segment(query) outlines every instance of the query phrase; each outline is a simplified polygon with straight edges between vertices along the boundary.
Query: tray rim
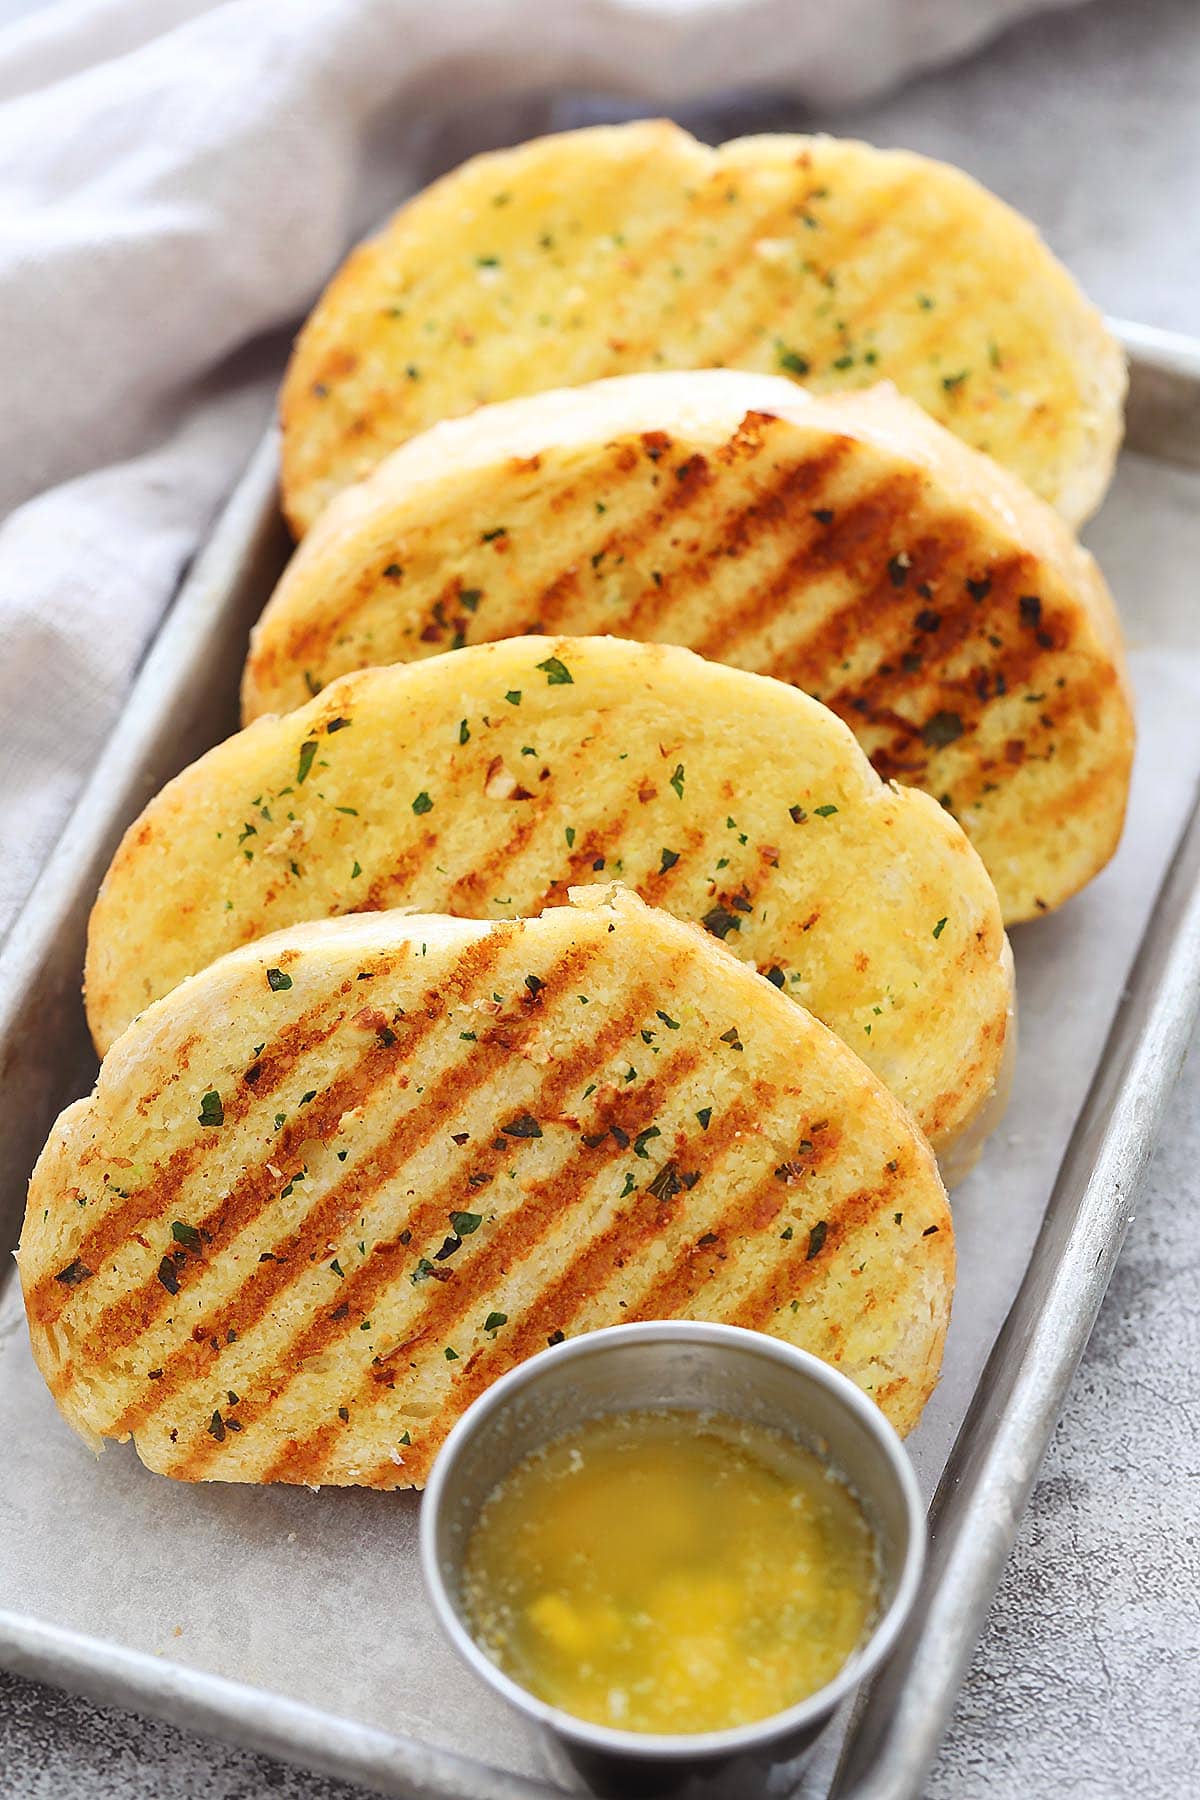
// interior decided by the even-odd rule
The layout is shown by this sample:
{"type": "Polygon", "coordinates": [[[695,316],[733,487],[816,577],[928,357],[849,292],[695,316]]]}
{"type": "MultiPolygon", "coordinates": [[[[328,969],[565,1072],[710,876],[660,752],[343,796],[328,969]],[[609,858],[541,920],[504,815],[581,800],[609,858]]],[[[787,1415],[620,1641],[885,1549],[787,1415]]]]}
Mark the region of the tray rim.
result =
{"type": "MultiPolygon", "coordinates": [[[[929,1587],[936,1630],[926,1629],[924,1665],[940,1656],[940,1667],[921,1682],[920,1640],[907,1663],[901,1654],[862,1697],[829,1800],[911,1800],[934,1758],[1049,1440],[1123,1243],[1133,1187],[1143,1171],[1200,1007],[1200,889],[1191,866],[1200,863],[1200,799],[1178,841],[1053,1188],[1031,1260],[960,1428],[931,1507],[936,1557],[944,1524],[947,1573],[929,1587]],[[991,1383],[1010,1390],[981,1457],[970,1431],[991,1383]],[[963,1551],[962,1516],[990,1500],[996,1508],[982,1555],[963,1551]],[[1063,1238],[1047,1304],[1038,1306],[1038,1252],[1057,1236],[1063,1238]]],[[[547,1800],[565,1790],[264,1689],[0,1608],[0,1669],[260,1751],[295,1765],[413,1800],[547,1800]]],[[[276,503],[277,434],[272,427],[258,446],[150,647],[117,725],[0,952],[0,1044],[69,906],[73,873],[112,825],[105,799],[111,772],[126,760],[157,684],[201,638],[209,596],[276,503]]],[[[1167,422],[1161,447],[1145,428],[1130,432],[1126,447],[1161,460],[1200,463],[1200,339],[1131,322],[1109,320],[1131,358],[1134,395],[1140,382],[1187,415],[1167,422]]]]}

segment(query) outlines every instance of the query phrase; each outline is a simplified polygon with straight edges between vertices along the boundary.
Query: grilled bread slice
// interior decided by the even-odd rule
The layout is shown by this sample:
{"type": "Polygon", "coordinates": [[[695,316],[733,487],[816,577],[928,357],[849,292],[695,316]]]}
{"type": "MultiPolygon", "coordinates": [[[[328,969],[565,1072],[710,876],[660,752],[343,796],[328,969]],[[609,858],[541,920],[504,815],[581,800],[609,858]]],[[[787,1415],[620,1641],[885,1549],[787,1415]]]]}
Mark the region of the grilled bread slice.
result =
{"type": "Polygon", "coordinates": [[[1006,471],[962,444],[889,387],[819,399],[776,377],[715,370],[630,376],[499,404],[439,425],[386,458],[369,478],[335,498],[298,550],[255,632],[243,686],[245,717],[299,706],[338,673],[528,631],[602,632],[672,642],[806,688],[846,719],[882,775],[924,787],[960,818],[993,877],[1008,923],[1057,906],[1110,858],[1122,828],[1133,750],[1131,700],[1116,614],[1098,569],[1058,517],[1006,471]]]}
{"type": "Polygon", "coordinates": [[[1121,352],[1104,323],[1029,224],[960,171],[918,156],[825,137],[756,136],[709,149],[669,122],[651,121],[571,132],[472,160],[403,207],[378,236],[354,251],[301,332],[283,391],[283,486],[286,511],[298,534],[308,529],[332,495],[367,472],[390,449],[438,421],[482,404],[622,373],[716,365],[792,375],[821,392],[862,387],[886,377],[962,437],[1007,464],[1074,523],[1089,515],[1105,491],[1119,439],[1125,376],[1121,352]]]}
{"type": "Polygon", "coordinates": [[[928,1145],[884,1086],[840,1040],[701,932],[617,889],[590,888],[534,920],[500,924],[388,913],[299,926],[231,953],[142,1014],[106,1057],[95,1093],[61,1115],[32,1180],[19,1262],[36,1358],[68,1422],[90,1441],[132,1436],[148,1467],[179,1478],[418,1487],[453,1420],[498,1374],[559,1337],[630,1319],[680,1316],[736,1322],[788,1339],[841,1366],[903,1431],[914,1424],[937,1376],[953,1283],[953,1239],[946,1201],[928,1145]]]}
{"type": "Polygon", "coordinates": [[[1011,997],[1011,969],[994,887],[960,827],[925,794],[880,783],[847,727],[798,689],[702,660],[687,650],[606,638],[524,638],[340,678],[304,709],[257,723],[213,750],[169,784],[125,834],[91,916],[86,977],[89,1018],[101,1049],[148,1003],[235,945],[304,919],[396,906],[486,918],[528,916],[566,897],[569,885],[620,877],[649,901],[705,926],[844,1037],[907,1104],[940,1153],[986,1120],[1001,1076],[1011,997]]]}

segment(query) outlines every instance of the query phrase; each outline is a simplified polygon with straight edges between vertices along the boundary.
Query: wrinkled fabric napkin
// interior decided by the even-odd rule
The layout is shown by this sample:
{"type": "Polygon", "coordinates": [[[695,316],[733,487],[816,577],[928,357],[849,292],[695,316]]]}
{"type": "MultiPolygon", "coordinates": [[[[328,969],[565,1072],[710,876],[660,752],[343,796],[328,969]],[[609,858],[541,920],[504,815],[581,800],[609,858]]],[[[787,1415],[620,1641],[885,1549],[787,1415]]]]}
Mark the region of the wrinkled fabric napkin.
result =
{"type": "Polygon", "coordinates": [[[291,331],[350,242],[430,174],[473,150],[573,122],[564,93],[612,95],[650,111],[722,89],[768,87],[825,107],[860,100],[913,72],[968,50],[1018,15],[1061,0],[469,0],[64,0],[0,30],[0,884],[0,935],[10,926],[116,718],[140,658],[187,565],[268,419],[291,331]]]}

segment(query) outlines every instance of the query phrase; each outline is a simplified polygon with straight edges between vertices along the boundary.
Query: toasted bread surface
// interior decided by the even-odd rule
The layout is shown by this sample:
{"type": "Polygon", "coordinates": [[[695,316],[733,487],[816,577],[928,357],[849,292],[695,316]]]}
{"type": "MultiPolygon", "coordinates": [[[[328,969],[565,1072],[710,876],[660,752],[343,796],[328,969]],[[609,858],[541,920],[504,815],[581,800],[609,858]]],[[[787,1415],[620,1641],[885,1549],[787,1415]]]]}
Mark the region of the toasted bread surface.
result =
{"type": "Polygon", "coordinates": [[[528,916],[565,897],[572,883],[622,879],[652,903],[699,922],[838,1032],[894,1088],[941,1153],[974,1122],[996,1092],[1008,1028],[1012,976],[995,890],[962,829],[925,794],[880,783],[849,730],[832,713],[793,687],[703,660],[685,649],[606,638],[525,638],[340,678],[304,709],[258,722],[204,756],[166,787],[129,829],[102,886],[90,923],[86,980],[89,1019],[101,1049],[148,1003],[235,945],[299,920],[400,905],[481,918],[528,916]]]}
{"type": "Polygon", "coordinates": [[[495,923],[383,914],[299,926],[231,953],[145,1012],[106,1057],[95,1093],[63,1113],[33,1175],[19,1261],[35,1356],[64,1415],[89,1441],[132,1436],[149,1468],[185,1479],[419,1486],[453,1420],[498,1374],[561,1336],[643,1317],[715,1318],[763,1330],[814,1351],[855,1379],[903,1432],[914,1424],[937,1377],[953,1284],[953,1233],[930,1148],[893,1097],[840,1040],[701,932],[617,889],[592,888],[531,922],[495,923]]]}
{"type": "Polygon", "coordinates": [[[368,471],[387,451],[436,422],[493,401],[638,370],[725,366],[791,375],[822,392],[861,387],[885,376],[968,442],[991,453],[1076,523],[1095,508],[1107,484],[1120,433],[1125,374],[1120,350],[1093,309],[1029,224],[962,172],[918,156],[825,137],[754,136],[709,149],[669,122],[647,121],[553,136],[471,161],[405,205],[377,237],[356,249],[326,291],[299,337],[283,393],[285,508],[298,533],[308,529],[333,494],[368,471]]]}
{"type": "Polygon", "coordinates": [[[1007,923],[1057,907],[1105,865],[1120,839],[1134,747],[1131,697],[1115,610],[1096,565],[1055,513],[994,462],[972,451],[889,387],[819,399],[776,377],[711,370],[629,376],[498,404],[437,426],[387,457],[366,480],[336,496],[295,554],[255,632],[242,688],[245,718],[299,706],[339,673],[529,631],[599,632],[671,642],[805,688],[844,717],[882,775],[925,788],[962,821],[994,879],[1007,923]]]}

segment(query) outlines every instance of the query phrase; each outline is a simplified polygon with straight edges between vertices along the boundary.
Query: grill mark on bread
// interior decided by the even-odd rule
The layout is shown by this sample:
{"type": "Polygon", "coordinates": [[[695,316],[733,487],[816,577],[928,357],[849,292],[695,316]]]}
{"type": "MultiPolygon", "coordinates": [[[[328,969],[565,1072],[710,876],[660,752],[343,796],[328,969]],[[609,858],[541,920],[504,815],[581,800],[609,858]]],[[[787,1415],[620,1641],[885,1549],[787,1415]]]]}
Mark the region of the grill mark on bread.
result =
{"type": "MultiPolygon", "coordinates": [[[[646,550],[664,528],[686,513],[712,486],[714,478],[708,458],[693,450],[675,472],[672,486],[662,493],[633,521],[607,534],[591,557],[593,569],[602,561],[619,555],[628,558],[646,550]]],[[[668,467],[666,459],[678,450],[667,434],[643,433],[638,447],[628,438],[621,444],[611,470],[597,470],[597,478],[585,491],[585,495],[611,487],[614,476],[630,473],[628,456],[631,451],[639,463],[648,456],[668,467]],[[646,442],[657,435],[665,440],[660,446],[646,442]]],[[[580,595],[577,565],[572,565],[555,576],[534,600],[534,615],[544,632],[556,629],[568,595],[578,595],[585,612],[594,615],[594,606],[580,595]]],[[[611,635],[621,635],[620,623],[610,626],[611,635]]]]}
{"type": "Polygon", "coordinates": [[[476,899],[479,894],[503,884],[509,868],[545,821],[545,810],[539,806],[524,807],[518,800],[514,805],[519,809],[517,823],[504,842],[487,848],[473,867],[450,884],[440,902],[448,913],[487,904],[476,899]]]}
{"type": "MultiPolygon", "coordinates": [[[[694,647],[700,655],[724,661],[732,645],[762,629],[795,602],[796,594],[836,570],[881,566],[881,575],[871,597],[876,600],[886,577],[886,555],[919,492],[921,483],[915,473],[888,476],[844,507],[837,508],[834,519],[797,548],[762,587],[743,596],[736,612],[715,622],[694,647]]],[[[811,637],[815,656],[826,639],[840,635],[837,613],[811,637]]],[[[864,611],[867,603],[860,595],[846,610],[864,611]]]]}
{"type": "Polygon", "coordinates": [[[870,757],[879,774],[909,779],[931,759],[920,751],[917,761],[896,761],[921,739],[927,718],[910,719],[896,710],[897,701],[929,690],[931,699],[919,709],[923,714],[949,696],[955,700],[954,710],[963,725],[963,736],[977,728],[996,699],[1009,700],[1049,657],[1069,646],[1070,625],[1066,615],[1048,611],[1038,633],[1026,628],[987,661],[958,676],[950,678],[947,665],[967,649],[976,628],[995,636],[999,627],[1011,634],[1019,594],[1027,588],[1031,572],[1028,558],[1018,554],[993,566],[988,609],[975,603],[967,594],[965,566],[951,571],[957,589],[946,601],[929,603],[938,620],[936,631],[925,633],[913,628],[913,616],[921,602],[915,593],[906,615],[884,639],[877,630],[873,647],[877,663],[870,674],[823,697],[826,704],[861,730],[864,722],[889,725],[897,735],[890,745],[875,748],[870,757]],[[904,668],[904,656],[920,655],[920,666],[904,668]],[[983,682],[990,691],[981,699],[979,683],[983,682]]]}
{"type": "Polygon", "coordinates": [[[946,658],[956,646],[956,634],[978,621],[978,610],[973,603],[938,605],[938,596],[950,583],[962,581],[971,564],[962,564],[958,539],[950,532],[924,532],[914,538],[903,532],[906,548],[896,552],[897,533],[885,533],[870,553],[876,572],[872,586],[829,622],[834,629],[797,644],[795,652],[826,673],[868,643],[875,665],[871,672],[847,688],[854,693],[879,677],[879,670],[886,665],[895,670],[887,679],[890,691],[917,684],[926,667],[946,658]],[[902,655],[916,641],[927,663],[907,681],[902,655]],[[906,557],[901,588],[896,588],[894,555],[906,557]],[[936,613],[940,621],[931,635],[919,621],[936,613]]]}
{"type": "MultiPolygon", "coordinates": [[[[671,1267],[656,1280],[625,1316],[629,1322],[682,1316],[682,1310],[715,1276],[714,1262],[741,1251],[747,1241],[771,1228],[795,1193],[783,1175],[776,1170],[738,1198],[704,1231],[705,1244],[695,1240],[682,1246],[671,1267]]],[[[814,1148],[801,1159],[805,1179],[827,1163],[841,1142],[840,1130],[819,1130],[811,1120],[796,1128],[797,1141],[811,1139],[814,1148]]]]}
{"type": "MultiPolygon", "coordinates": [[[[750,286],[749,300],[761,295],[761,276],[756,266],[755,246],[784,230],[797,241],[796,220],[804,215],[824,181],[811,175],[811,158],[803,151],[795,166],[800,170],[785,202],[768,210],[757,204],[750,226],[719,265],[688,284],[691,304],[686,316],[694,318],[700,304],[710,305],[717,276],[724,278],[728,290],[727,307],[744,303],[738,286],[750,286]],[[739,284],[738,275],[751,275],[749,284],[739,284]]],[[[735,366],[747,358],[760,366],[762,343],[778,343],[771,326],[781,313],[790,313],[793,303],[789,282],[780,283],[779,305],[773,313],[760,302],[748,327],[703,357],[705,365],[718,367],[735,366]]],[[[862,240],[865,230],[862,206],[848,213],[840,230],[824,219],[818,237],[821,264],[829,271],[847,254],[849,246],[862,240]]],[[[895,205],[902,204],[919,180],[911,172],[890,185],[883,196],[872,196],[869,219],[880,220],[895,205]]],[[[712,180],[725,188],[735,186],[742,172],[737,166],[715,171],[712,180]]],[[[855,307],[853,328],[857,334],[860,314],[855,307]]],[[[928,263],[929,249],[923,245],[923,261],[928,263]]],[[[811,335],[803,349],[811,348],[811,335]]]]}
{"type": "MultiPolygon", "coordinates": [[[[851,449],[851,440],[837,437],[815,454],[787,466],[753,494],[753,498],[725,512],[710,543],[702,553],[665,572],[661,586],[648,586],[610,627],[613,635],[638,637],[648,634],[678,602],[687,603],[698,589],[710,583],[715,566],[738,559],[766,537],[786,542],[793,508],[803,501],[807,509],[823,493],[851,449]]],[[[715,630],[740,617],[745,603],[745,593],[739,590],[715,630]]],[[[738,442],[736,434],[724,448],[728,449],[738,442]]],[[[755,415],[769,422],[771,415],[755,415]]]]}
{"type": "MultiPolygon", "coordinates": [[[[998,788],[1012,779],[1014,768],[1034,762],[1039,763],[1038,814],[1051,820],[1062,811],[1062,784],[1079,779],[1085,786],[1079,798],[1111,791],[1111,785],[1126,788],[1130,756],[1129,747],[1119,746],[1112,755],[1095,762],[1096,747],[1088,742],[1092,734],[1079,729],[1081,691],[1086,704],[1103,704],[1101,696],[1115,692],[1119,684],[1114,670],[1097,670],[1093,679],[1072,681],[1072,708],[1048,730],[1035,713],[1017,738],[1010,730],[996,736],[988,753],[978,753],[971,766],[954,775],[952,805],[957,817],[993,784],[998,788]],[[1051,738],[1066,745],[1067,753],[1056,759],[1051,780],[1044,756],[1036,747],[1051,738]],[[1080,749],[1080,759],[1089,765],[1079,776],[1075,750],[1080,749]],[[1019,754],[1011,748],[1019,744],[1019,754]]],[[[981,808],[973,819],[961,821],[972,836],[987,829],[993,814],[981,808]]],[[[1023,678],[1029,681],[1045,680],[1040,661],[1023,678]]],[[[988,724],[986,712],[980,711],[980,723],[988,724]]],[[[1051,716],[1052,701],[1048,701],[1047,716],[1051,716]]]]}
{"type": "MultiPolygon", "coordinates": [[[[549,971],[539,992],[540,1012],[473,1046],[464,1060],[444,1070],[415,1107],[394,1120],[388,1132],[326,1190],[286,1239],[276,1240],[272,1262],[258,1264],[249,1279],[194,1326],[191,1340],[170,1353],[163,1363],[163,1376],[123,1417],[118,1428],[124,1432],[145,1423],[184,1384],[211,1366],[210,1341],[216,1339],[219,1352],[230,1327],[242,1333],[261,1320],[269,1306],[305,1271],[306,1264],[292,1259],[305,1245],[334,1234],[360,1206],[364,1179],[388,1180],[433,1137],[457,1103],[475,1091],[503,1067],[513,1051],[513,1039],[528,1036],[569,984],[573,984],[595,956],[594,946],[575,947],[549,971]]],[[[482,981],[495,976],[500,950],[511,943],[511,934],[497,930],[463,952],[463,959],[486,944],[494,948],[489,959],[476,958],[457,1000],[469,1005],[482,981]]],[[[444,1002],[417,1035],[417,1043],[441,1022],[445,1009],[444,1002]]],[[[354,1282],[365,1273],[361,1270],[345,1281],[341,1298],[348,1298],[354,1282]]],[[[401,1060],[413,1053],[415,1042],[396,1046],[401,1060]]],[[[450,1185],[457,1194],[462,1184],[457,1178],[450,1185]]]]}
{"type": "MultiPolygon", "coordinates": [[[[580,1160],[577,1151],[556,1173],[536,1185],[551,1198],[540,1212],[531,1192],[501,1220],[477,1253],[456,1267],[454,1279],[427,1296],[414,1319],[415,1332],[388,1355],[434,1338],[443,1327],[487,1296],[489,1282],[511,1262],[529,1254],[580,1188],[580,1160]],[[529,1235],[535,1222],[544,1228],[529,1235]]],[[[403,1228],[412,1236],[404,1245],[397,1236],[376,1248],[370,1261],[345,1279],[338,1293],[351,1312],[365,1312],[397,1280],[397,1261],[408,1262],[434,1237],[445,1235],[447,1207],[461,1191],[461,1181],[450,1181],[416,1207],[403,1228]]],[[[552,1114],[600,1058],[607,1059],[633,1034],[652,1002],[654,989],[647,985],[635,991],[595,1038],[580,1044],[571,1060],[557,1065],[527,1105],[533,1116],[552,1114]]],[[[275,1380],[264,1398],[254,1391],[242,1397],[238,1418],[246,1430],[269,1412],[303,1360],[328,1348],[351,1324],[349,1317],[335,1322],[326,1314],[314,1318],[259,1378],[260,1389],[275,1380]]],[[[672,1063],[636,1094],[619,1097],[601,1112],[621,1106],[653,1106],[650,1090],[657,1081],[660,1100],[673,1084],[683,1080],[698,1065],[699,1053],[689,1047],[678,1052],[672,1063]]],[[[201,1435],[170,1473],[182,1479],[195,1479],[217,1449],[201,1435]]],[[[626,1151],[614,1138],[590,1175],[595,1176],[626,1151]]],[[[372,1367],[358,1382],[356,1392],[378,1388],[372,1367]]],[[[300,1448],[290,1445],[279,1457],[304,1463],[300,1448]]],[[[309,1479],[290,1473],[285,1479],[309,1479]]],[[[265,1474],[263,1480],[286,1477],[265,1474]]]]}
{"type": "MultiPolygon", "coordinates": [[[[195,1136],[170,1154],[166,1166],[151,1182],[115,1206],[85,1232],[76,1249],[76,1258],[97,1271],[143,1224],[159,1219],[176,1193],[218,1143],[218,1134],[200,1126],[195,1136]]],[[[256,1103],[277,1092],[291,1074],[302,1052],[326,1042],[340,1027],[344,1009],[341,995],[307,1010],[271,1042],[256,1061],[262,1073],[252,1085],[243,1079],[224,1103],[225,1125],[240,1123],[249,1116],[256,1103]]],[[[72,1291],[58,1283],[52,1271],[38,1279],[25,1298],[28,1314],[46,1327],[53,1325],[71,1303],[72,1291]]],[[[399,965],[400,955],[389,969],[399,965]]]]}
{"type": "MultiPolygon", "coordinates": [[[[372,880],[361,903],[345,910],[349,912],[369,912],[387,909],[387,896],[395,890],[406,891],[413,878],[427,861],[436,845],[436,833],[424,834],[421,843],[402,852],[392,867],[372,880]]],[[[461,780],[448,783],[448,797],[456,798],[455,790],[462,785],[461,780]]]]}
{"type": "MultiPolygon", "coordinates": [[[[647,1188],[638,1188],[631,1202],[595,1234],[505,1329],[504,1336],[474,1356],[437,1413],[431,1415],[405,1463],[406,1476],[419,1482],[449,1428],[448,1411],[459,1417],[467,1405],[503,1373],[545,1346],[551,1332],[567,1329],[585,1305],[596,1297],[643,1244],[657,1237],[682,1208],[682,1194],[646,1208],[647,1188]]],[[[674,1158],[688,1166],[701,1166],[701,1180],[717,1171],[725,1152],[742,1136],[754,1133],[758,1111],[743,1101],[733,1101],[704,1135],[676,1133],[674,1158]]],[[[395,1484],[396,1468],[389,1460],[363,1478],[363,1485],[395,1484]]],[[[302,1464],[308,1472],[297,1477],[289,1460],[287,1479],[312,1480],[314,1464],[302,1464]]]]}
{"type": "MultiPolygon", "coordinates": [[[[574,1198],[587,1194],[616,1161],[628,1155],[628,1148],[614,1136],[598,1162],[592,1150],[584,1160],[577,1151],[554,1174],[525,1189],[524,1199],[500,1221],[486,1243],[457,1272],[467,1277],[439,1287],[413,1321],[414,1330],[376,1363],[382,1365],[411,1352],[432,1351],[472,1309],[481,1310],[498,1278],[534,1253],[548,1238],[574,1198]]],[[[594,1123],[609,1132],[624,1116],[631,1132],[639,1119],[659,1108],[672,1090],[694,1073],[701,1057],[692,1047],[684,1047],[640,1093],[617,1095],[599,1106],[594,1123]]],[[[328,1417],[301,1442],[292,1439],[279,1452],[260,1479],[303,1483],[319,1481],[321,1469],[339,1429],[328,1417]]],[[[642,990],[640,1008],[630,1008],[603,1033],[603,1057],[613,1056],[630,1034],[629,1016],[644,1017],[655,995],[649,988],[642,990]]],[[[377,1398],[382,1386],[373,1367],[364,1373],[351,1391],[343,1391],[343,1403],[348,1409],[377,1398]]],[[[569,1092],[596,1063],[596,1053],[585,1048],[575,1056],[568,1075],[557,1083],[557,1101],[569,1092]]],[[[444,1229],[444,1213],[434,1209],[431,1221],[434,1238],[444,1229]]],[[[431,1419],[431,1431],[446,1411],[447,1401],[431,1419]]]]}
{"type": "MultiPolygon", "coordinates": [[[[862,204],[848,213],[840,232],[823,220],[821,232],[814,234],[814,248],[819,248],[821,267],[830,272],[849,254],[850,246],[857,242],[920,185],[918,177],[910,172],[872,195],[868,211],[862,204]]],[[[763,341],[775,341],[773,328],[781,314],[789,315],[792,306],[787,284],[782,284],[776,311],[758,310],[751,324],[734,338],[728,339],[708,360],[714,366],[739,366],[749,360],[759,361],[753,354],[763,341]]],[[[806,386],[819,374],[813,342],[818,322],[814,319],[804,346],[795,346],[803,351],[812,365],[810,372],[798,385],[806,386]]],[[[894,302],[895,284],[880,280],[882,304],[894,302]]],[[[795,215],[806,203],[812,192],[798,204],[794,195],[790,211],[795,215]]],[[[921,264],[927,267],[929,259],[928,243],[922,243],[921,264]]],[[[860,315],[856,305],[853,316],[853,332],[858,336],[860,315]]],[[[770,235],[761,228],[753,234],[756,240],[770,235]]]]}
{"type": "Polygon", "coordinates": [[[589,884],[593,875],[600,872],[593,867],[597,862],[606,863],[609,853],[619,841],[627,823],[627,814],[623,811],[586,829],[583,840],[565,858],[561,874],[548,883],[542,893],[526,910],[532,915],[549,906],[564,904],[568,889],[574,884],[589,884]]]}
{"type": "MultiPolygon", "coordinates": [[[[390,1074],[403,1066],[443,1018],[446,1008],[445,994],[427,995],[423,1010],[396,1023],[394,1044],[374,1043],[300,1115],[288,1123],[272,1142],[269,1162],[245,1168],[231,1190],[195,1224],[205,1238],[206,1258],[217,1254],[260,1216],[264,1207],[275,1197],[279,1181],[269,1170],[282,1159],[290,1160],[304,1143],[331,1135],[343,1113],[367,1103],[390,1074]]],[[[175,1301],[154,1273],[137,1288],[124,1293],[105,1310],[75,1352],[82,1362],[94,1350],[109,1355],[134,1343],[175,1301]]],[[[491,975],[504,941],[499,932],[468,946],[447,986],[461,984],[455,998],[468,1003],[477,985],[491,975]]],[[[66,1390],[74,1374],[70,1362],[59,1373],[60,1392],[66,1390]]],[[[165,1195],[152,1223],[164,1217],[174,1200],[174,1192],[165,1195]]],[[[180,1288],[186,1287],[193,1265],[187,1262],[177,1271],[180,1288]]],[[[352,1023],[348,1008],[339,1017],[338,1026],[352,1023]]],[[[354,1166],[338,1186],[352,1185],[354,1166]]],[[[166,1378],[157,1388],[161,1397],[170,1390],[166,1378]]],[[[329,1031],[318,1042],[328,1041],[329,1031]]]]}
{"type": "MultiPolygon", "coordinates": [[[[790,1251],[733,1310],[728,1322],[751,1329],[767,1331],[770,1322],[786,1303],[798,1297],[828,1265],[829,1256],[852,1237],[854,1232],[886,1211],[913,1171],[907,1154],[901,1150],[882,1167],[874,1183],[859,1188],[837,1205],[825,1221],[819,1248],[814,1251],[811,1232],[807,1239],[801,1234],[793,1240],[790,1251]]],[[[939,1230],[950,1227],[948,1208],[943,1218],[933,1222],[939,1230]]]]}

